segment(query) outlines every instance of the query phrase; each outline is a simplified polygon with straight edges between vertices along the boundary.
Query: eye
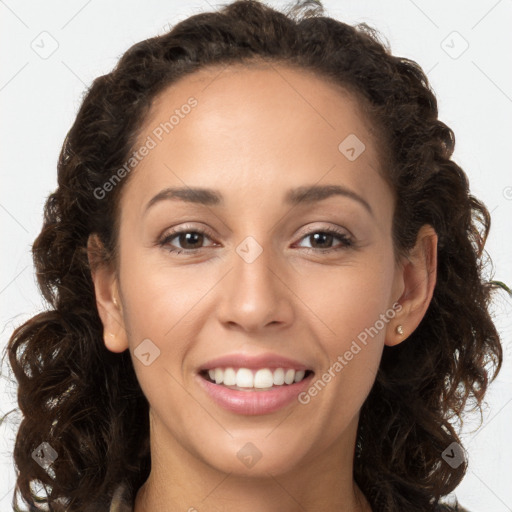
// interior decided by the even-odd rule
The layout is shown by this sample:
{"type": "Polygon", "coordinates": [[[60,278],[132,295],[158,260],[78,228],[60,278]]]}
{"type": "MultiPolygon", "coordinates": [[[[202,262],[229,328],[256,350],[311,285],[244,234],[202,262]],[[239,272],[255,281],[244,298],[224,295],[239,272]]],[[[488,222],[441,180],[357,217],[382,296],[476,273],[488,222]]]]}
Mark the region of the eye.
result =
{"type": "Polygon", "coordinates": [[[343,231],[332,228],[312,231],[306,234],[301,240],[308,239],[314,239],[313,245],[328,245],[336,238],[341,241],[341,247],[319,247],[305,248],[311,251],[325,253],[340,250],[353,246],[353,240],[343,231]]]}
{"type": "MultiPolygon", "coordinates": [[[[203,248],[204,239],[212,237],[208,231],[195,228],[185,228],[166,234],[158,243],[159,246],[164,247],[171,253],[180,254],[184,252],[192,254],[203,248]],[[182,248],[175,248],[170,242],[175,239],[177,239],[182,248]]],[[[321,245],[328,245],[332,243],[335,238],[341,241],[338,247],[315,247],[305,248],[309,251],[327,253],[333,251],[341,250],[354,246],[353,241],[345,232],[331,228],[312,231],[303,236],[301,240],[309,238],[314,240],[313,244],[316,246],[321,245]]]]}
{"type": "Polygon", "coordinates": [[[159,243],[160,247],[165,247],[169,252],[179,254],[185,252],[194,253],[203,247],[196,247],[203,242],[204,238],[209,238],[209,234],[204,230],[183,228],[183,229],[175,231],[164,236],[164,237],[159,243]],[[179,243],[184,245],[184,247],[176,249],[169,243],[177,237],[179,243]]]}

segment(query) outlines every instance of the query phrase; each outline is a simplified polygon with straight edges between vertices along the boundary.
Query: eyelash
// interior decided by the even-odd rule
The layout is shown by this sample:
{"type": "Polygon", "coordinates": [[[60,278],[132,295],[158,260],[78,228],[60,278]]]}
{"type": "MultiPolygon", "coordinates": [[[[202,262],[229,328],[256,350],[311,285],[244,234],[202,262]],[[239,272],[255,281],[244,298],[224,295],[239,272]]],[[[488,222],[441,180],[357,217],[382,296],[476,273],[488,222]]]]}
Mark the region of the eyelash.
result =
{"type": "MultiPolygon", "coordinates": [[[[349,248],[354,245],[353,240],[345,234],[345,233],[334,228],[329,228],[325,229],[319,229],[311,231],[302,236],[301,240],[309,236],[319,233],[333,235],[341,241],[341,246],[327,249],[303,248],[307,250],[307,252],[318,252],[324,254],[349,248]]],[[[194,228],[188,228],[184,228],[170,233],[164,236],[157,244],[163,248],[166,247],[172,239],[181,234],[190,233],[205,235],[209,238],[213,238],[207,230],[205,230],[194,228]]],[[[193,254],[204,248],[188,249],[176,249],[167,247],[167,251],[171,253],[178,254],[185,252],[189,254],[193,254]]]]}

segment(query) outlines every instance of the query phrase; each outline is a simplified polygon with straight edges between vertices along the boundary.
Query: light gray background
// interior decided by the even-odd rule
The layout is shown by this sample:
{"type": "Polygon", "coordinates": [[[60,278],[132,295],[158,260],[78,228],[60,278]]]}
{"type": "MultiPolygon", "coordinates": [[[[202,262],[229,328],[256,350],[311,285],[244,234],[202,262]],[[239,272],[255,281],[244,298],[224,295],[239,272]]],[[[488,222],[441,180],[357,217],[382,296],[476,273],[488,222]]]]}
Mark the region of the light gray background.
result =
{"type": "MultiPolygon", "coordinates": [[[[12,330],[44,307],[35,283],[30,248],[42,225],[42,207],[47,196],[56,186],[56,161],[65,136],[73,121],[83,93],[96,76],[109,72],[123,52],[135,42],[164,32],[169,24],[173,25],[192,14],[220,6],[221,2],[161,0],[102,2],[98,0],[49,0],[43,3],[11,0],[0,0],[0,33],[2,64],[0,68],[1,158],[0,220],[2,239],[0,274],[1,347],[3,351],[12,330]],[[58,46],[50,56],[51,46],[58,46]]],[[[512,48],[512,0],[455,1],[427,0],[368,1],[324,0],[328,14],[348,23],[364,21],[375,27],[389,40],[393,53],[416,60],[428,74],[439,101],[440,118],[454,130],[457,142],[454,158],[469,175],[472,193],[484,201],[492,213],[492,227],[487,249],[494,262],[495,278],[511,284],[512,224],[512,174],[510,170],[510,152],[512,129],[512,74],[509,55],[512,48]]],[[[512,419],[512,301],[502,293],[497,298],[494,308],[497,325],[503,337],[505,357],[504,368],[487,396],[483,427],[477,433],[471,432],[479,419],[477,415],[465,425],[463,439],[469,455],[469,470],[455,493],[461,503],[474,512],[512,512],[512,443],[509,436],[512,419]]],[[[0,428],[0,511],[10,511],[15,472],[11,456],[19,416],[13,414],[0,428]]],[[[6,380],[7,368],[2,367],[0,411],[3,415],[16,406],[16,388],[6,380]]],[[[268,4],[279,8],[287,2],[268,0],[268,4]]]]}

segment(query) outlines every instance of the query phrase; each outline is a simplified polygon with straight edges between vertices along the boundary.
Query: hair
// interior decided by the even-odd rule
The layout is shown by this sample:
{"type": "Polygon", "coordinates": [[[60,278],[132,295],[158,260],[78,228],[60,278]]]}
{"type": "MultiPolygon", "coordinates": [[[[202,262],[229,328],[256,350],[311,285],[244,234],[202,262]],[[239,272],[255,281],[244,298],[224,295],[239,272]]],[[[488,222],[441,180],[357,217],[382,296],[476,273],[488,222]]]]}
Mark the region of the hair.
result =
{"type": "Polygon", "coordinates": [[[32,510],[42,510],[37,503],[56,511],[106,511],[115,489],[124,482],[133,497],[148,477],[151,464],[149,442],[149,405],[138,383],[129,352],[113,353],[105,347],[87,253],[88,236],[97,233],[103,245],[102,262],[116,264],[118,252],[119,198],[128,176],[101,199],[93,192],[104,185],[129,158],[151,106],[158,94],[181,78],[199,70],[238,64],[247,66],[260,62],[293,67],[335,84],[356,96],[363,112],[374,121],[387,180],[394,193],[393,242],[396,254],[406,254],[414,245],[420,227],[429,223],[438,235],[437,279],[431,302],[420,324],[407,340],[393,347],[385,346],[375,382],[361,409],[354,456],[354,478],[376,512],[435,510],[440,498],[455,490],[467,470],[466,460],[455,469],[443,461],[442,452],[455,441],[462,446],[453,422],[462,419],[469,399],[479,411],[488,386],[502,368],[502,345],[490,313],[491,296],[500,282],[486,280],[485,271],[492,262],[484,250],[491,220],[485,205],[469,193],[468,176],[451,158],[455,142],[453,131],[438,119],[437,100],[424,72],[415,61],[393,55],[375,30],[363,23],[352,26],[326,16],[320,2],[311,0],[289,6],[285,14],[254,0],[241,0],[222,6],[221,10],[193,15],[163,34],[137,43],[125,52],[111,72],[95,79],[84,97],[75,120],[64,141],[58,162],[58,186],[45,202],[43,227],[31,247],[39,287],[49,307],[15,329],[6,348],[18,388],[18,403],[22,414],[13,454],[17,470],[13,506],[19,493],[32,510]],[[33,453],[46,441],[58,455],[47,469],[36,463],[33,453]],[[46,497],[39,497],[32,487],[36,482],[43,487],[46,497]]]}

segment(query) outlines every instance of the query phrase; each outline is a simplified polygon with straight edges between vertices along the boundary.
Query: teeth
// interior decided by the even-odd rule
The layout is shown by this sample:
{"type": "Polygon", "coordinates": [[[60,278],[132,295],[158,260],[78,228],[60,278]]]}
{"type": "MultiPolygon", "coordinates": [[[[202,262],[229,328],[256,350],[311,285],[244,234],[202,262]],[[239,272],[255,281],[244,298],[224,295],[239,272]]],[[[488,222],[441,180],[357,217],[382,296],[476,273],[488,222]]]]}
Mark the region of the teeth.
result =
{"type": "Polygon", "coordinates": [[[237,377],[236,373],[233,368],[228,368],[224,370],[224,371],[222,383],[227,386],[232,385],[236,385],[237,377]]]}
{"type": "Polygon", "coordinates": [[[248,369],[244,368],[240,368],[236,374],[236,385],[239,387],[254,387],[254,377],[252,371],[248,369]]]}
{"type": "Polygon", "coordinates": [[[254,376],[254,388],[268,388],[273,386],[274,384],[273,374],[271,370],[267,369],[259,369],[254,376]]]}
{"type": "Polygon", "coordinates": [[[236,370],[231,367],[226,368],[217,368],[208,370],[208,374],[211,380],[218,384],[222,384],[226,386],[236,386],[244,388],[254,388],[261,389],[270,388],[273,386],[280,386],[284,384],[288,385],[302,381],[306,372],[303,370],[299,370],[278,368],[272,371],[271,369],[265,368],[254,370],[243,368],[236,370]]]}
{"type": "Polygon", "coordinates": [[[295,372],[293,369],[290,369],[286,371],[285,375],[284,380],[286,384],[291,384],[294,382],[295,372]]]}
{"type": "Polygon", "coordinates": [[[280,385],[284,384],[285,380],[285,374],[283,368],[279,368],[274,371],[273,376],[273,381],[274,385],[280,385]]]}
{"type": "Polygon", "coordinates": [[[305,371],[304,370],[300,370],[300,371],[295,372],[294,382],[299,382],[303,379],[305,375],[305,371]]]}

